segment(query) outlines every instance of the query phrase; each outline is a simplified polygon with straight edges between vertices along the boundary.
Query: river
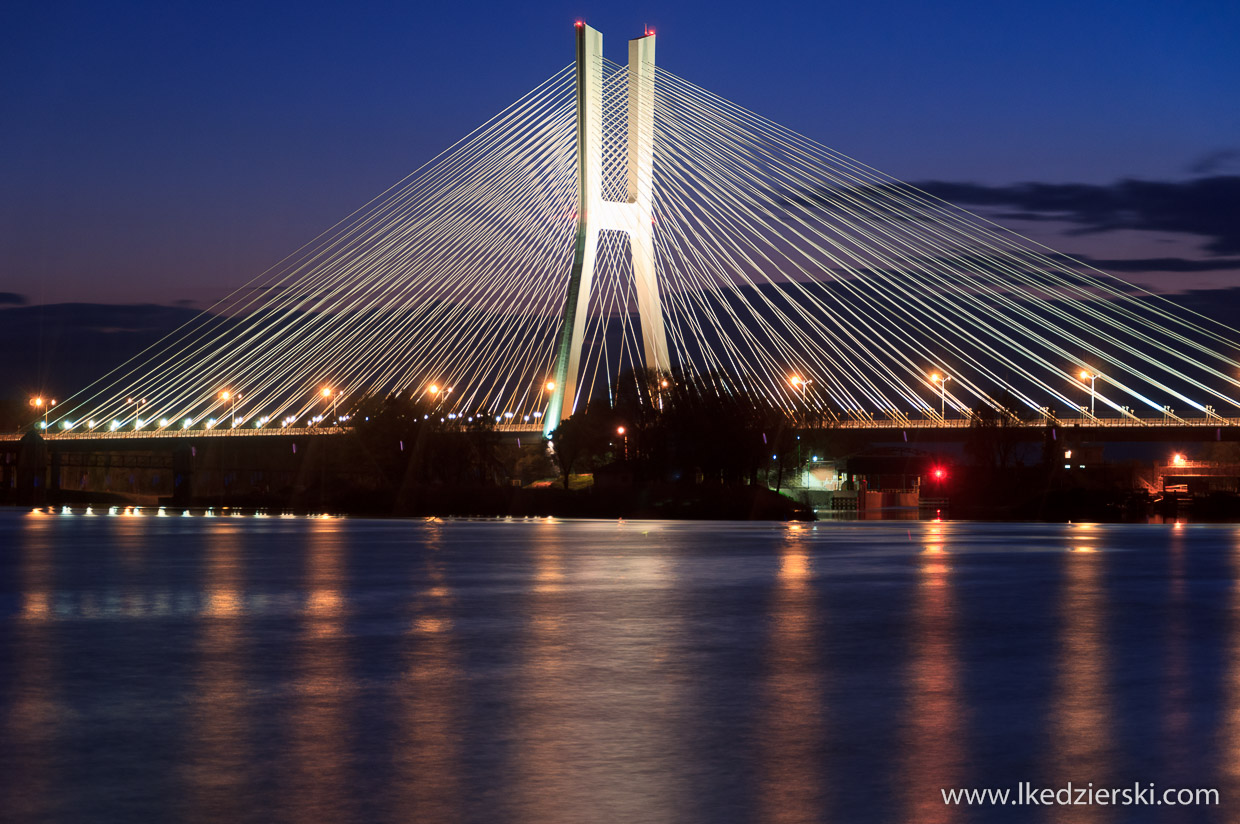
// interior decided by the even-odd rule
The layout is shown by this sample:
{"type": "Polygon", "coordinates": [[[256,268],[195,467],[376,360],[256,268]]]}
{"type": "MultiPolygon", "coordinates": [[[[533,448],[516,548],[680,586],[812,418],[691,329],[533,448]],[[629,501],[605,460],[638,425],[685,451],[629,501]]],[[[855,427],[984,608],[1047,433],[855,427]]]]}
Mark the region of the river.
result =
{"type": "Polygon", "coordinates": [[[276,517],[161,517],[155,511],[0,511],[0,818],[7,822],[713,822],[1226,821],[1240,814],[1240,529],[1220,526],[903,522],[788,524],[528,520],[446,521],[276,517]],[[962,806],[943,803],[943,788],[1014,788],[1032,786],[1216,788],[1220,805],[962,806]]]}

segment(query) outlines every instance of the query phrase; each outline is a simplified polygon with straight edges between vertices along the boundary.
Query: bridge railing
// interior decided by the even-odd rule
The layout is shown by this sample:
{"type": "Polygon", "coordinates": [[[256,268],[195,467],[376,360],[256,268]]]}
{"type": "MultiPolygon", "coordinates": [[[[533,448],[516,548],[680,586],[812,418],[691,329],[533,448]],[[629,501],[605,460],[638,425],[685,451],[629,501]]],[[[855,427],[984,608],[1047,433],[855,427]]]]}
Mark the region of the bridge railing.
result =
{"type": "MultiPolygon", "coordinates": [[[[273,436],[301,436],[345,433],[349,429],[339,425],[318,427],[273,427],[269,428],[249,427],[198,429],[174,429],[170,428],[143,430],[113,430],[91,431],[69,430],[41,432],[42,436],[48,441],[67,440],[117,440],[167,438],[211,438],[273,436]]],[[[7,433],[0,436],[0,440],[18,440],[23,437],[23,433],[7,433]]]]}
{"type": "MultiPolygon", "coordinates": [[[[1048,426],[1067,427],[1142,428],[1203,427],[1225,427],[1240,426],[1240,418],[1226,418],[1217,416],[1199,418],[1167,417],[1149,418],[1040,418],[1028,420],[1015,419],[1004,422],[1004,426],[1027,428],[1043,428],[1048,426]]],[[[927,419],[875,418],[813,421],[809,428],[837,429],[955,429],[968,428],[976,424],[971,418],[927,419]]]]}
{"type": "MultiPolygon", "coordinates": [[[[47,440],[115,440],[173,438],[236,438],[240,437],[337,435],[352,431],[348,426],[317,426],[313,427],[248,427],[201,429],[104,430],[100,431],[68,430],[42,433],[47,440]]],[[[1065,428],[1130,428],[1135,429],[1240,427],[1240,418],[1211,416],[1197,418],[1167,417],[1149,418],[1046,418],[1007,421],[1004,425],[1017,428],[1034,429],[1050,426],[1065,428]]],[[[862,419],[853,418],[844,420],[820,419],[799,421],[800,426],[807,429],[875,430],[954,430],[971,428],[975,422],[969,418],[929,419],[862,419]]],[[[494,431],[510,433],[536,434],[541,432],[541,425],[522,423],[497,424],[494,431]]],[[[24,433],[0,433],[0,441],[18,441],[24,433]]]]}

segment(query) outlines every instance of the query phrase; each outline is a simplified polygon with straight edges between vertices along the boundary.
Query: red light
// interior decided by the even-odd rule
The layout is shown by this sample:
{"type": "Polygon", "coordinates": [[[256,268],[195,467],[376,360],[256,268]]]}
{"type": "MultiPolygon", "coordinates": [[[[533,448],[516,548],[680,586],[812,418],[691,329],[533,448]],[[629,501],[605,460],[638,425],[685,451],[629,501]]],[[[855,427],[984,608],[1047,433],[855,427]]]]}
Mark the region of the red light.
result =
{"type": "Polygon", "coordinates": [[[945,478],[946,474],[945,470],[940,467],[934,468],[932,473],[934,478],[937,480],[942,480],[945,478]]]}
{"type": "Polygon", "coordinates": [[[584,25],[583,21],[577,21],[575,24],[576,27],[580,28],[584,26],[584,25]]]}

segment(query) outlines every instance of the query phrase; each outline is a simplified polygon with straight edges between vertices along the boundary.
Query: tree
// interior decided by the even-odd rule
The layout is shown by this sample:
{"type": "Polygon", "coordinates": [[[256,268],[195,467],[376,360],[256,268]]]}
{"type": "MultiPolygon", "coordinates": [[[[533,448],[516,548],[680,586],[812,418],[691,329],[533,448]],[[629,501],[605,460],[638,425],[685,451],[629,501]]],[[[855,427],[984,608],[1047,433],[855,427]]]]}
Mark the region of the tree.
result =
{"type": "Polygon", "coordinates": [[[973,413],[970,422],[970,432],[964,448],[975,465],[994,470],[1004,469],[1014,464],[1021,449],[1021,433],[1022,417],[1015,411],[1020,403],[1005,391],[994,399],[994,405],[985,406],[973,413]]]}
{"type": "Polygon", "coordinates": [[[549,439],[554,449],[554,455],[562,473],[564,489],[568,490],[570,475],[575,467],[588,466],[592,468],[602,462],[608,452],[610,429],[610,409],[606,414],[586,408],[561,422],[551,434],[549,439]]]}

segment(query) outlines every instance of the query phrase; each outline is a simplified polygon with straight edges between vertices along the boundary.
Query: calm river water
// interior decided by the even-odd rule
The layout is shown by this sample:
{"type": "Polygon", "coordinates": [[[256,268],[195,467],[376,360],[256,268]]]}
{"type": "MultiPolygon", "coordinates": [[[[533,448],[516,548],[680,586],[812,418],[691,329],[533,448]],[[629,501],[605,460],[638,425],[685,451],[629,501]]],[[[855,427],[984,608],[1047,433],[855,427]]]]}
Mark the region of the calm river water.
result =
{"type": "Polygon", "coordinates": [[[1240,818],[1240,533],[1235,527],[1032,525],[915,522],[796,524],[529,521],[466,522],[38,513],[0,511],[0,820],[7,822],[669,822],[1225,821],[1240,818]],[[1219,806],[959,807],[943,805],[942,787],[1011,788],[1026,780],[1034,786],[1217,788],[1219,806]]]}

